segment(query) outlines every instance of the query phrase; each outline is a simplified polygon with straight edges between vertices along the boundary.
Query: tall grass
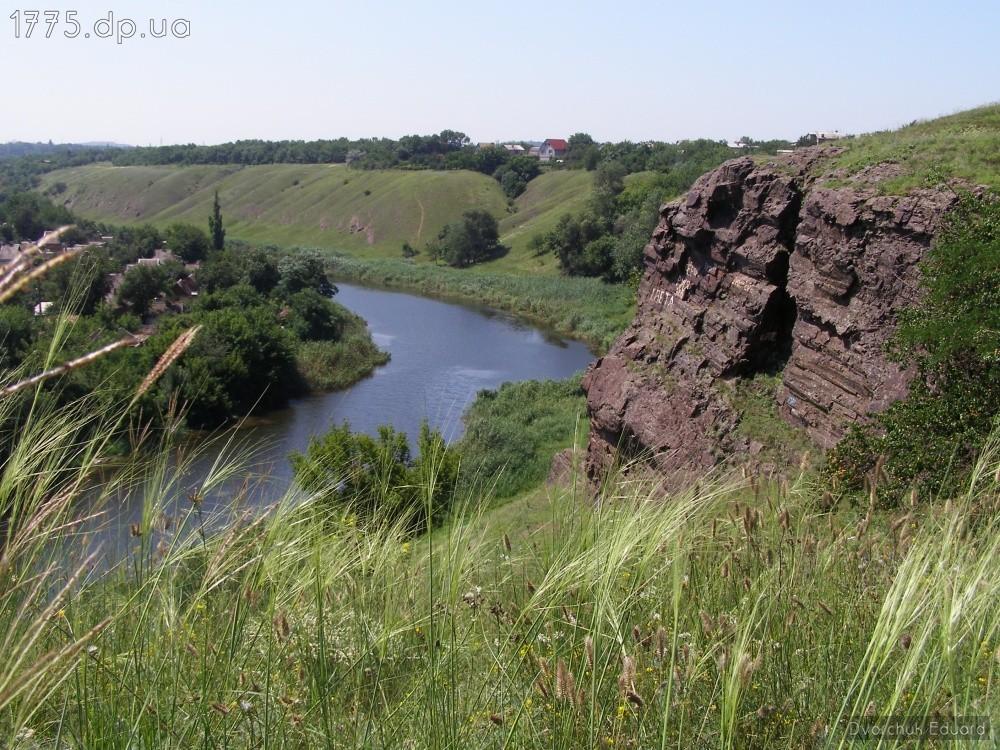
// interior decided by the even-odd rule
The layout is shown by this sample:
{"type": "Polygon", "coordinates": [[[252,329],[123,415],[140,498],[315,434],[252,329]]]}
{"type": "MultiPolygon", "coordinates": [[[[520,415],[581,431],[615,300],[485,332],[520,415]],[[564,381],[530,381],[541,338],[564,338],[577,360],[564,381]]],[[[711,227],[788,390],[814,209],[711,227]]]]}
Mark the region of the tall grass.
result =
{"type": "Polygon", "coordinates": [[[219,463],[186,502],[177,522],[166,527],[166,502],[184,485],[166,435],[163,449],[110,480],[101,474],[102,431],[112,417],[95,415],[82,403],[60,411],[37,410],[24,418],[0,477],[4,537],[0,571],[0,735],[22,747],[250,747],[563,748],[843,746],[845,720],[863,715],[997,715],[1000,655],[1000,536],[997,522],[1000,452],[995,442],[987,446],[964,495],[935,507],[912,507],[888,517],[870,509],[823,510],[821,494],[805,474],[792,481],[715,476],[671,497],[640,481],[610,480],[596,499],[579,486],[535,493],[531,503],[541,511],[484,515],[482,498],[467,497],[445,528],[413,538],[404,519],[359,527],[348,509],[335,510],[294,491],[266,511],[243,515],[218,533],[207,533],[200,499],[223,486],[235,467],[219,463]],[[83,493],[113,495],[123,490],[144,493],[144,516],[133,530],[135,549],[118,567],[98,570],[93,557],[76,566],[68,552],[80,544],[75,516],[83,493]]]}

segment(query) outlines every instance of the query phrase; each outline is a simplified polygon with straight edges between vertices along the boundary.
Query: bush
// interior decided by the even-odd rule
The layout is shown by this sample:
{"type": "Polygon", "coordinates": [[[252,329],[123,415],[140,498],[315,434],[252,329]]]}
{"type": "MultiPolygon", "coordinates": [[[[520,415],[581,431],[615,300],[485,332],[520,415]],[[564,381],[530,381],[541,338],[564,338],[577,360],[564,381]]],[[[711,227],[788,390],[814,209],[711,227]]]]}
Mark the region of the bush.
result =
{"type": "Polygon", "coordinates": [[[447,516],[452,503],[458,478],[459,461],[457,452],[447,446],[441,434],[423,423],[418,440],[419,457],[412,459],[406,434],[386,425],[379,427],[377,437],[352,432],[347,422],[312,440],[305,453],[293,453],[290,458],[297,481],[302,488],[344,512],[355,513],[364,520],[378,519],[404,522],[413,532],[425,529],[428,522],[439,523],[447,516]]]}

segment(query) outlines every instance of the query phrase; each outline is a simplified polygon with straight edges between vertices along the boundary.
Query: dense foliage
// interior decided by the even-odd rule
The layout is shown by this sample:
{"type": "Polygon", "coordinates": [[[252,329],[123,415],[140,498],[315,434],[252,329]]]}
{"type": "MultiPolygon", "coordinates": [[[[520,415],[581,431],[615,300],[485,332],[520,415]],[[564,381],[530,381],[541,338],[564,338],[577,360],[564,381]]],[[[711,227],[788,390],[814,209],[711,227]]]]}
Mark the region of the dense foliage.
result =
{"type": "MultiPolygon", "coordinates": [[[[163,419],[179,395],[190,427],[213,427],[261,408],[277,406],[310,387],[343,387],[386,360],[369,338],[362,321],[329,298],[335,291],[320,255],[307,251],[285,254],[233,244],[223,251],[213,250],[207,233],[195,227],[175,224],[163,234],[149,227],[111,229],[82,223],[80,240],[86,242],[112,230],[114,238],[93,246],[49,271],[0,308],[0,367],[36,371],[57,362],[79,357],[134,331],[149,337],[141,347],[120,349],[85,368],[75,369],[45,393],[57,403],[67,403],[92,391],[108,394],[108,398],[128,399],[179,334],[198,325],[200,332],[178,362],[137,402],[147,419],[163,419]],[[185,260],[197,264],[186,267],[179,261],[136,262],[163,248],[164,242],[185,260]],[[193,297],[176,283],[192,273],[202,289],[193,297]],[[47,315],[32,315],[33,308],[42,300],[56,303],[47,315]],[[124,271],[116,295],[109,294],[109,278],[124,271]],[[73,313],[72,325],[55,313],[73,313]]],[[[0,202],[0,215],[15,215],[32,228],[49,226],[53,215],[70,220],[41,196],[15,197],[0,202]]]]}
{"type": "Polygon", "coordinates": [[[627,168],[619,162],[606,162],[596,169],[594,193],[585,210],[577,216],[565,214],[553,229],[531,239],[536,254],[552,253],[558,258],[560,267],[565,274],[577,276],[596,276],[612,282],[632,281],[641,269],[643,250],[658,219],[658,208],[671,193],[671,177],[657,173],[638,175],[626,185],[627,168]]]}
{"type": "Polygon", "coordinates": [[[407,436],[389,426],[379,426],[377,437],[351,431],[349,424],[345,423],[311,440],[305,453],[292,453],[291,460],[299,485],[341,512],[355,514],[367,522],[376,518],[394,523],[401,521],[413,531],[426,530],[428,523],[437,524],[446,519],[454,500],[460,465],[457,451],[448,447],[441,434],[424,423],[417,440],[418,456],[412,457],[407,436]]]}
{"type": "Polygon", "coordinates": [[[499,243],[499,233],[497,220],[488,212],[480,209],[475,209],[464,212],[461,220],[445,225],[435,240],[428,245],[427,252],[429,257],[440,260],[453,267],[462,268],[499,257],[505,252],[505,248],[499,243]]]}
{"type": "Polygon", "coordinates": [[[40,238],[44,230],[67,224],[73,220],[70,212],[64,208],[56,205],[42,196],[32,193],[22,192],[10,194],[0,201],[0,237],[4,242],[25,241],[34,241],[40,238]]]}
{"type": "Polygon", "coordinates": [[[923,302],[903,315],[892,349],[897,358],[917,371],[907,398],[892,405],[869,427],[854,427],[828,458],[827,474],[844,492],[858,492],[868,483],[883,499],[896,497],[912,488],[925,495],[948,491],[962,481],[984,439],[1000,425],[1000,213],[1000,202],[995,197],[975,198],[967,195],[953,212],[922,265],[924,294],[923,302]]]}

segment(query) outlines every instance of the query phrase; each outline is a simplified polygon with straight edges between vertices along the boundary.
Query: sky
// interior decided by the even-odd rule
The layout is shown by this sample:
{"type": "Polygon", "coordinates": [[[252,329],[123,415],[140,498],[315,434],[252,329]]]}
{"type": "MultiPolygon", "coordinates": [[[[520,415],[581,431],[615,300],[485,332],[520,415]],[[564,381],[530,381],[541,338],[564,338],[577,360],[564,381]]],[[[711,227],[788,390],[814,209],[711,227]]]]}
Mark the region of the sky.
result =
{"type": "Polygon", "coordinates": [[[809,131],[869,132],[1000,100],[1000,0],[844,0],[837,2],[654,0],[427,3],[380,0],[286,0],[282,3],[173,0],[47,0],[42,7],[58,12],[49,39],[42,17],[29,38],[25,2],[0,1],[0,54],[4,99],[0,141],[113,142],[143,145],[222,142],[244,138],[289,139],[383,136],[461,130],[475,141],[555,138],[586,131],[599,140],[793,138],[809,131]]]}

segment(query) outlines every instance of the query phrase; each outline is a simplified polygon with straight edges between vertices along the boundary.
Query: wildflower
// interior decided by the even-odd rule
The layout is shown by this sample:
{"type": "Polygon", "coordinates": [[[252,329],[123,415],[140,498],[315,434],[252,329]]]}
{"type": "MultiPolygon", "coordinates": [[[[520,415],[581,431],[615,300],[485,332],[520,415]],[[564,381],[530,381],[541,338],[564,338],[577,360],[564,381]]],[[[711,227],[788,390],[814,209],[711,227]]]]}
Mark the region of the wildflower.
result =
{"type": "Polygon", "coordinates": [[[411,546],[409,542],[404,542],[401,546],[401,550],[404,555],[409,553],[410,551],[411,546]]]}
{"type": "Polygon", "coordinates": [[[489,716],[490,722],[497,726],[502,726],[504,722],[503,718],[500,714],[494,713],[489,716]]]}

